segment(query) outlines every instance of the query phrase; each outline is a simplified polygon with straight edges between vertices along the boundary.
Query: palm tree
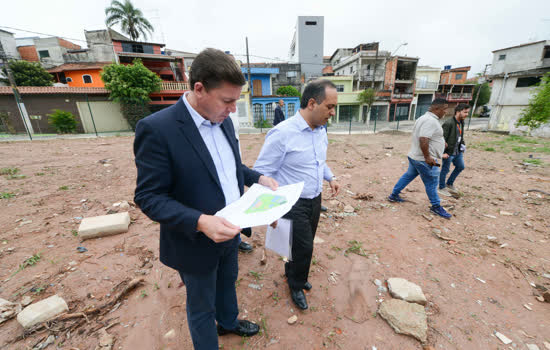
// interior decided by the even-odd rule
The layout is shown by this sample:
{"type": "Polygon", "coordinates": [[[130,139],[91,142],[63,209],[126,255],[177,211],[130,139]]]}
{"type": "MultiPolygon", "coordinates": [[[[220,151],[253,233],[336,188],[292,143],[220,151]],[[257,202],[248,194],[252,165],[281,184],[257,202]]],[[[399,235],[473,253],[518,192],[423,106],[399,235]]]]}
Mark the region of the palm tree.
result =
{"type": "Polygon", "coordinates": [[[122,3],[117,0],[113,0],[108,8],[105,9],[107,27],[110,27],[115,24],[119,24],[124,32],[129,35],[130,38],[135,41],[142,35],[146,40],[148,35],[154,31],[154,29],[150,22],[144,17],[142,11],[133,5],[130,0],[126,0],[122,3]]]}

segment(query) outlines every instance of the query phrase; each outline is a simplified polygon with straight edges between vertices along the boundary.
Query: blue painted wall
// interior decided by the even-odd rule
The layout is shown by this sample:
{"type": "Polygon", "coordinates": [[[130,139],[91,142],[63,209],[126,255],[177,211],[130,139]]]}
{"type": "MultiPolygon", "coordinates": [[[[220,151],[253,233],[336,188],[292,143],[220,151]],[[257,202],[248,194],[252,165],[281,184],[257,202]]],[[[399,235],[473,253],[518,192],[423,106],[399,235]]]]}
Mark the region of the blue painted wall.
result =
{"type": "MultiPolygon", "coordinates": [[[[271,86],[271,76],[268,74],[256,74],[252,73],[251,76],[252,90],[251,88],[252,94],[253,97],[254,95],[254,80],[260,80],[262,85],[262,95],[267,96],[272,95],[271,86]]],[[[248,82],[248,74],[245,73],[245,78],[248,82]]]]}
{"type": "MultiPolygon", "coordinates": [[[[252,97],[252,101],[253,109],[252,107],[253,115],[255,109],[254,105],[258,104],[262,105],[263,119],[266,120],[266,105],[276,103],[281,99],[283,100],[285,104],[283,108],[283,111],[285,115],[285,120],[295,115],[295,113],[299,110],[300,106],[300,97],[274,97],[252,97]],[[294,110],[289,110],[289,104],[294,104],[294,110]]],[[[253,120],[258,120],[255,116],[253,120]]],[[[273,106],[272,110],[276,109],[273,106]]]]}

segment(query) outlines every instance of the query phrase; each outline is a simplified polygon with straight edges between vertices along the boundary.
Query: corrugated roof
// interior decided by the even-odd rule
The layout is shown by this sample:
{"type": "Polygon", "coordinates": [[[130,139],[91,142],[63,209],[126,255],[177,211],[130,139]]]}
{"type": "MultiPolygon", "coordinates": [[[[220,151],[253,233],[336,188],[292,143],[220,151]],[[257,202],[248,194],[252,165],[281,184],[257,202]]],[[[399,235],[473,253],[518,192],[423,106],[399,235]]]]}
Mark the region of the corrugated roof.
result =
{"type": "Polygon", "coordinates": [[[102,69],[106,65],[111,64],[111,62],[81,62],[77,63],[66,63],[46,70],[50,73],[55,73],[67,71],[83,70],[96,69],[102,69]]]}
{"type": "MultiPolygon", "coordinates": [[[[28,94],[86,94],[110,94],[105,88],[93,87],[56,87],[52,86],[46,87],[24,86],[22,87],[18,87],[19,93],[23,95],[28,94]]],[[[9,95],[13,94],[12,88],[9,86],[0,86],[0,95],[9,95]]]]}

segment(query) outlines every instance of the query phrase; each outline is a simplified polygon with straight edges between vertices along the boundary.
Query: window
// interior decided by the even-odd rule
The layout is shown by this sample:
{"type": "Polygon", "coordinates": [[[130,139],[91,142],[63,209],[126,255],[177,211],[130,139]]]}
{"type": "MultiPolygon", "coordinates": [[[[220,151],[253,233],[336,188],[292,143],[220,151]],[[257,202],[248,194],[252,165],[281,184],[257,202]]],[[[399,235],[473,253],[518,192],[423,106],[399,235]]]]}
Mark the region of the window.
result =
{"type": "Polygon", "coordinates": [[[463,75],[462,73],[458,73],[455,75],[455,79],[460,80],[458,79],[462,79],[463,75]]]}
{"type": "Polygon", "coordinates": [[[47,50],[39,50],[38,53],[39,53],[39,57],[42,58],[49,58],[50,56],[49,51],[47,50]]]}
{"type": "Polygon", "coordinates": [[[540,76],[538,77],[522,77],[517,79],[516,87],[518,88],[521,87],[528,87],[533,86],[537,84],[541,81],[541,77],[540,76]]]}
{"type": "Polygon", "coordinates": [[[499,60],[505,60],[506,56],[506,54],[503,54],[499,55],[498,61],[499,60]]]}
{"type": "Polygon", "coordinates": [[[350,67],[349,72],[351,75],[353,72],[353,67],[350,67]]]}
{"type": "Polygon", "coordinates": [[[72,82],[73,81],[71,77],[67,77],[66,80],[66,82],[72,82]]]}
{"type": "Polygon", "coordinates": [[[549,59],[550,57],[550,46],[545,46],[543,54],[543,59],[549,59]]]}
{"type": "Polygon", "coordinates": [[[287,78],[297,77],[297,72],[295,71],[288,71],[286,74],[287,78]]]}
{"type": "Polygon", "coordinates": [[[317,22],[315,21],[306,21],[305,24],[306,25],[310,26],[311,25],[317,25],[317,22]]]}
{"type": "Polygon", "coordinates": [[[84,84],[91,84],[92,82],[92,78],[91,76],[86,74],[86,75],[81,76],[83,77],[83,80],[84,84]]]}
{"type": "Polygon", "coordinates": [[[288,107],[287,118],[294,115],[295,113],[295,103],[288,103],[288,107]]]}
{"type": "Polygon", "coordinates": [[[340,85],[336,85],[336,88],[337,92],[344,92],[344,85],[342,84],[340,85]]]}
{"type": "Polygon", "coordinates": [[[122,45],[123,52],[140,53],[153,54],[154,52],[153,45],[139,44],[135,44],[123,42],[122,45]]]}

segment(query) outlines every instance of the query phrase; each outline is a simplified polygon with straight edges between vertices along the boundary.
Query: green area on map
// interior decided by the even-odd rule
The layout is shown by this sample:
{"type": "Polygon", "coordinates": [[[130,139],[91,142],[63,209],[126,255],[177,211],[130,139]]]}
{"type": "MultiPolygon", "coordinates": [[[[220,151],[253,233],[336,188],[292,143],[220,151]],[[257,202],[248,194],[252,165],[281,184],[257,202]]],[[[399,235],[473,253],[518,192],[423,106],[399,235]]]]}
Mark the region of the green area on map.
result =
{"type": "Polygon", "coordinates": [[[273,208],[281,205],[287,202],[285,197],[277,195],[269,194],[261,194],[254,202],[245,212],[247,214],[262,212],[269,210],[273,208]]]}

